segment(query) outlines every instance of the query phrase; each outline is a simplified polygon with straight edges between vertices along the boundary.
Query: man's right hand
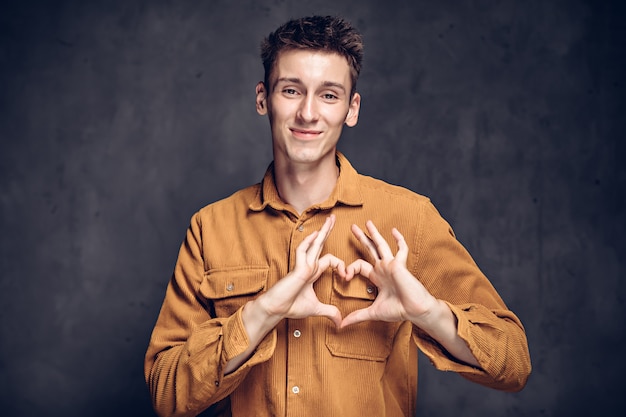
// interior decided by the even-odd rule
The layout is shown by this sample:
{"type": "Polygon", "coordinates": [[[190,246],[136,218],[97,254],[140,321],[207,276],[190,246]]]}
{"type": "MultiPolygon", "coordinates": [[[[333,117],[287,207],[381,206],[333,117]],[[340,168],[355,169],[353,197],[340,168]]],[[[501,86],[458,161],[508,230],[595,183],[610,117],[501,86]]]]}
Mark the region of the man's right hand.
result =
{"type": "Polygon", "coordinates": [[[313,288],[314,282],[330,267],[334,268],[343,279],[346,275],[345,266],[343,261],[331,254],[320,257],[324,243],[332,230],[335,223],[335,215],[330,215],[326,220],[322,228],[306,237],[296,249],[296,259],[294,269],[281,279],[265,293],[245,305],[241,315],[250,343],[248,349],[228,362],[224,373],[232,372],[247,359],[265,336],[284,318],[300,319],[312,316],[321,316],[326,317],[333,321],[339,327],[343,318],[337,307],[319,302],[313,288]]]}

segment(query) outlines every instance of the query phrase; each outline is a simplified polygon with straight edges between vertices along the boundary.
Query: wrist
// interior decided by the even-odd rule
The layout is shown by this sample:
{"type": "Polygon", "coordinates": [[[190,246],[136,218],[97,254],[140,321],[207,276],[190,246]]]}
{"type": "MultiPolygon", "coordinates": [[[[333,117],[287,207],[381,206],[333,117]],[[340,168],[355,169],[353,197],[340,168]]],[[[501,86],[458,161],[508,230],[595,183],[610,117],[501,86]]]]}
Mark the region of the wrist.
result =
{"type": "Polygon", "coordinates": [[[456,317],[452,313],[448,305],[442,300],[432,297],[430,306],[426,308],[425,312],[415,319],[410,320],[416,325],[433,337],[437,339],[445,334],[449,337],[450,332],[453,331],[456,333],[456,317]]]}
{"type": "Polygon", "coordinates": [[[271,313],[264,305],[263,295],[258,298],[247,302],[244,306],[242,312],[242,320],[250,338],[252,339],[259,340],[275,327],[282,318],[281,316],[271,313]]]}

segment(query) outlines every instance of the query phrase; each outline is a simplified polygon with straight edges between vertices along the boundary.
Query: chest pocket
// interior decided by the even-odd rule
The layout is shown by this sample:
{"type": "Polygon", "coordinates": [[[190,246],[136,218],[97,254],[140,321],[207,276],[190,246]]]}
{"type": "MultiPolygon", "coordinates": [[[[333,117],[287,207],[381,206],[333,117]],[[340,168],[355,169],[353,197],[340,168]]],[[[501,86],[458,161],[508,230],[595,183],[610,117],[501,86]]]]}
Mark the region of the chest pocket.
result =
{"type": "MultiPolygon", "coordinates": [[[[401,323],[391,323],[379,321],[367,321],[352,325],[340,330],[332,326],[328,327],[326,335],[326,345],[333,356],[379,361],[385,361],[391,352],[395,335],[401,323]]],[[[377,290],[368,280],[357,277],[347,283],[335,275],[333,279],[333,288],[331,296],[331,304],[337,306],[344,317],[355,310],[369,307],[376,298],[377,290]]]]}
{"type": "Polygon", "coordinates": [[[200,293],[207,301],[216,317],[229,317],[247,302],[255,298],[261,293],[267,291],[267,283],[269,267],[235,267],[237,268],[214,269],[206,272],[200,287],[200,293]]]}

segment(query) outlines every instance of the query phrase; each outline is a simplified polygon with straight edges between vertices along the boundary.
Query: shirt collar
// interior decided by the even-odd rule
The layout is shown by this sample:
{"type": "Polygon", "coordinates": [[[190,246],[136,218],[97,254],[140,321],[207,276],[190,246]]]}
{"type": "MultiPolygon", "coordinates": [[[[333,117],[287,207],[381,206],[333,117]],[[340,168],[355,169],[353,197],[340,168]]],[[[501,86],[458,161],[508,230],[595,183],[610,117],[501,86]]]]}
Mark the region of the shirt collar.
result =
{"type": "MultiPolygon", "coordinates": [[[[328,209],[340,204],[351,206],[359,206],[363,204],[363,201],[360,189],[358,173],[343,154],[337,151],[336,156],[337,163],[339,167],[339,176],[335,188],[327,200],[315,206],[320,209],[328,209]]],[[[268,205],[277,210],[286,210],[289,206],[280,197],[276,187],[274,176],[274,163],[272,162],[267,169],[256,197],[249,207],[252,211],[263,211],[268,205]]]]}

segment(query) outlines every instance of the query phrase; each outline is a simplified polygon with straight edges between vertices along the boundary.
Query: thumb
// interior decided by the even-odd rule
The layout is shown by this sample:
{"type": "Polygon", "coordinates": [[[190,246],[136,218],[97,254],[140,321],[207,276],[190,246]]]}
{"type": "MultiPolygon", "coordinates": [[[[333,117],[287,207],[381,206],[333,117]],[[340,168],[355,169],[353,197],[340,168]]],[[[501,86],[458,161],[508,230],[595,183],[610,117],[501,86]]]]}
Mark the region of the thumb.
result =
{"type": "Polygon", "coordinates": [[[366,309],[361,309],[353,311],[344,318],[341,323],[339,327],[344,328],[351,325],[366,321],[371,320],[370,314],[369,312],[369,308],[364,308],[366,309]]]}
{"type": "Polygon", "coordinates": [[[315,315],[318,316],[326,317],[329,319],[338,327],[342,324],[342,317],[341,313],[337,307],[332,305],[320,303],[318,307],[317,311],[315,315]]]}

